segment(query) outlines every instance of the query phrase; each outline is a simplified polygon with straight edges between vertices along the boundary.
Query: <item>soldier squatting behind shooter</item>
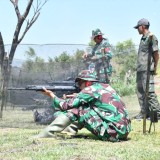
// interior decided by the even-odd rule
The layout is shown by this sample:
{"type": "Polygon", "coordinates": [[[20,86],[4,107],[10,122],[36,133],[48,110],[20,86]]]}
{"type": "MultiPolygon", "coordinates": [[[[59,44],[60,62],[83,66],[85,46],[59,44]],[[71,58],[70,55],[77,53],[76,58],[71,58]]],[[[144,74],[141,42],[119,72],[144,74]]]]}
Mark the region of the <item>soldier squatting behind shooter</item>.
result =
{"type": "Polygon", "coordinates": [[[54,108],[58,108],[62,110],[57,113],[57,118],[47,127],[39,134],[33,137],[36,138],[40,138],[51,137],[56,138],[55,133],[60,132],[69,132],[75,134],[77,133],[77,129],[85,128],[101,140],[106,141],[111,141],[113,142],[121,140],[126,140],[128,135],[131,130],[131,125],[125,105],[122,100],[116,92],[109,84],[99,83],[96,76],[88,70],[83,70],[78,76],[75,81],[78,84],[81,91],[79,93],[71,95],[65,100],[57,97],[53,92],[44,88],[44,94],[52,98],[54,108]],[[77,125],[73,124],[77,121],[77,125]],[[74,127],[77,126],[77,128],[74,127]]]}

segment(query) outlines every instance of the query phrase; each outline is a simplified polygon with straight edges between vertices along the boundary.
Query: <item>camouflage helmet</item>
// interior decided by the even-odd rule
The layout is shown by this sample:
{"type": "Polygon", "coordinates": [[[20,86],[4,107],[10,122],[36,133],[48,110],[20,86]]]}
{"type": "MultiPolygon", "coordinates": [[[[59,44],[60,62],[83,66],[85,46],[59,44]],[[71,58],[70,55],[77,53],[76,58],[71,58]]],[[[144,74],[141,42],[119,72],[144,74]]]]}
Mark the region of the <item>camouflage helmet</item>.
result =
{"type": "Polygon", "coordinates": [[[98,29],[93,30],[92,33],[92,38],[93,40],[96,36],[100,35],[104,35],[103,34],[100,29],[96,28],[98,29]]]}
{"type": "Polygon", "coordinates": [[[94,82],[98,81],[98,80],[96,76],[97,75],[95,75],[89,70],[82,70],[78,75],[78,76],[75,81],[76,82],[80,80],[93,81],[94,82]]]}

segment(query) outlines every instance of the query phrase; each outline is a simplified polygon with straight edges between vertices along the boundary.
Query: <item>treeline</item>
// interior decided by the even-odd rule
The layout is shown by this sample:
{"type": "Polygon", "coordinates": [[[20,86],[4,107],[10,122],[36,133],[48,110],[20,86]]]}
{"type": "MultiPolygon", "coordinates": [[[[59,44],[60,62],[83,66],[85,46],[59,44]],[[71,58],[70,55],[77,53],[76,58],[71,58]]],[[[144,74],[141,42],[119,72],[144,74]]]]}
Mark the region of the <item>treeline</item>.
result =
{"type": "MultiPolygon", "coordinates": [[[[48,72],[55,75],[62,75],[66,76],[64,78],[63,76],[64,80],[69,73],[75,74],[84,68],[85,68],[84,65],[82,57],[82,56],[84,52],[83,50],[76,49],[78,50],[72,55],[69,55],[66,51],[62,53],[58,56],[51,58],[53,57],[48,57],[48,61],[46,63],[44,59],[38,56],[37,55],[34,50],[33,48],[29,47],[29,50],[25,53],[27,57],[26,61],[22,64],[22,70],[26,71],[27,72],[36,72],[34,73],[40,72],[38,73],[44,72],[48,72]]],[[[55,54],[54,52],[53,55],[55,54]]]]}
{"type": "MultiPolygon", "coordinates": [[[[35,48],[29,47],[25,54],[27,57],[26,62],[25,60],[23,64],[21,69],[26,72],[28,77],[23,79],[22,77],[22,81],[30,78],[34,79],[35,74],[40,74],[39,79],[43,79],[44,78],[44,74],[42,73],[46,72],[49,73],[53,80],[61,80],[59,79],[65,80],[69,78],[70,78],[74,79],[81,70],[86,69],[87,69],[87,64],[84,63],[83,60],[82,56],[84,52],[84,50],[80,50],[78,49],[71,55],[65,51],[57,56],[55,57],[48,57],[48,61],[47,62],[42,58],[37,55],[34,49],[35,48]],[[32,76],[29,76],[29,73],[32,73],[32,76]]],[[[111,46],[111,50],[113,54],[113,57],[111,61],[113,68],[113,72],[111,80],[111,85],[122,95],[126,95],[134,93],[135,87],[135,76],[136,64],[137,50],[135,45],[132,40],[125,40],[127,41],[117,43],[116,46],[111,46]],[[132,74],[128,75],[127,74],[128,72],[132,74]],[[127,88],[126,86],[127,83],[127,88]]],[[[91,46],[90,44],[85,50],[91,50],[92,45],[94,44],[90,42],[91,46]]],[[[52,54],[55,55],[55,53],[52,54]]]]}

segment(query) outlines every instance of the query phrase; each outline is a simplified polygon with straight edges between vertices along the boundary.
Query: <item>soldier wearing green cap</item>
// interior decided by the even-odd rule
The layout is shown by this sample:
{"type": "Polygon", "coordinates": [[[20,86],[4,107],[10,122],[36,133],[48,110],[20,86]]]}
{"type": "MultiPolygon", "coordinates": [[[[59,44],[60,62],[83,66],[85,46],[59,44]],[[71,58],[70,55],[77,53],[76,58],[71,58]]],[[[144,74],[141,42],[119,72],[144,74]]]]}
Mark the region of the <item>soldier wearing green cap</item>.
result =
{"type": "MultiPolygon", "coordinates": [[[[75,94],[67,99],[66,100],[58,98],[52,91],[46,90],[44,87],[44,93],[53,99],[53,106],[58,107],[61,111],[61,116],[56,118],[50,125],[37,136],[37,138],[50,137],[55,137],[56,132],[63,132],[69,126],[77,122],[79,126],[85,128],[101,140],[106,141],[111,141],[113,142],[121,140],[126,140],[129,133],[131,129],[131,125],[125,105],[122,100],[113,88],[109,84],[99,83],[96,76],[88,70],[83,70],[78,76],[75,81],[78,85],[81,91],[77,94],[75,94]]],[[[74,128],[72,126],[72,131],[74,128]]],[[[71,130],[67,130],[68,132],[71,130]]]]}
{"type": "Polygon", "coordinates": [[[109,82],[109,81],[112,71],[112,67],[110,63],[111,57],[112,59],[111,47],[109,43],[108,39],[104,38],[103,35],[103,34],[100,29],[96,29],[92,31],[92,40],[94,40],[95,44],[95,45],[92,50],[91,53],[85,53],[83,56],[84,59],[91,59],[91,60],[94,65],[95,70],[93,71],[97,76],[100,82],[110,83],[109,82]]]}

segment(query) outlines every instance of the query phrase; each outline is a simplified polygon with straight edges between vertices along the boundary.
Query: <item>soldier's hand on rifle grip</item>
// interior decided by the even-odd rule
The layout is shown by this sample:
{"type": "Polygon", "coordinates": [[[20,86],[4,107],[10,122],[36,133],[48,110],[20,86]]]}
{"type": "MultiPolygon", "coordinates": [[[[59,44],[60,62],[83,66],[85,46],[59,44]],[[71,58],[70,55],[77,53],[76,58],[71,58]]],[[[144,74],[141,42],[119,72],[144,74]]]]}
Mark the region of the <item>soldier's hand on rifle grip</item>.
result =
{"type": "Polygon", "coordinates": [[[65,99],[63,100],[67,99],[66,93],[65,95],[64,93],[62,98],[65,99]]]}
{"type": "Polygon", "coordinates": [[[63,99],[72,98],[76,97],[77,95],[77,93],[74,93],[70,95],[63,94],[63,99]]]}
{"type": "Polygon", "coordinates": [[[88,57],[88,53],[85,52],[82,56],[82,58],[86,59],[88,57]]]}
{"type": "Polygon", "coordinates": [[[53,92],[49,90],[47,90],[44,86],[43,88],[44,92],[43,93],[48,96],[52,98],[56,97],[55,96],[53,92]]]}

